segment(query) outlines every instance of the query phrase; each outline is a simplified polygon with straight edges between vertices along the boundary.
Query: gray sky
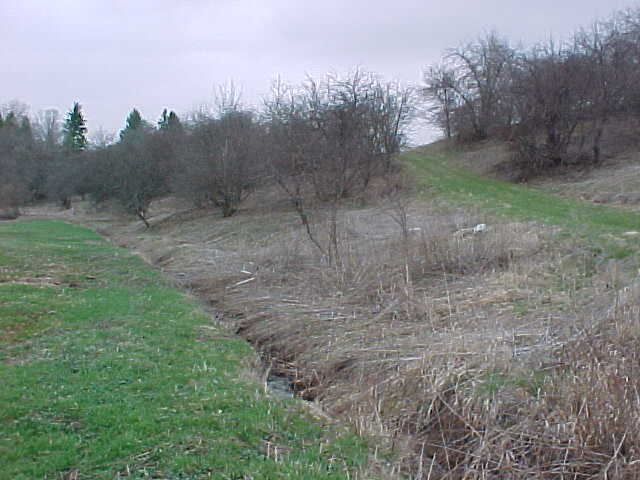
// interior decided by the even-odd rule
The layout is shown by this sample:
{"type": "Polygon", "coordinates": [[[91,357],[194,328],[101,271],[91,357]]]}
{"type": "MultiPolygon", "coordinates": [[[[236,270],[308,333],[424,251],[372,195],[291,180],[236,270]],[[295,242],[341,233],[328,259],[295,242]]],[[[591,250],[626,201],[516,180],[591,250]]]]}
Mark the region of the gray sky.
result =
{"type": "Polygon", "coordinates": [[[474,1],[450,0],[321,0],[83,0],[0,0],[0,104],[16,98],[31,105],[31,113],[51,106],[65,113],[76,100],[81,102],[91,132],[101,126],[114,133],[122,127],[129,111],[136,106],[147,120],[156,121],[164,107],[183,113],[212,100],[213,87],[230,79],[243,87],[245,103],[253,104],[268,91],[271,80],[279,73],[285,81],[297,83],[308,73],[319,76],[328,71],[344,72],[356,66],[382,74],[384,78],[420,83],[423,66],[438,61],[443,50],[473,39],[488,30],[496,30],[514,42],[533,43],[553,36],[558,39],[615,10],[635,5],[632,0],[478,0],[474,1]]]}

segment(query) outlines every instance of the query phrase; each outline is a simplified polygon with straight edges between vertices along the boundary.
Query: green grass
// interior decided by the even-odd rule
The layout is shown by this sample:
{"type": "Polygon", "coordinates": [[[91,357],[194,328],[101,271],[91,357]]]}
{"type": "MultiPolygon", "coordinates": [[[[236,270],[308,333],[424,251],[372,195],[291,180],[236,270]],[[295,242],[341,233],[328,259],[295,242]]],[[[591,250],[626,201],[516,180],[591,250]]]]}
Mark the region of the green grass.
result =
{"type": "Polygon", "coordinates": [[[455,204],[476,207],[502,217],[524,221],[534,221],[549,225],[555,225],[565,228],[568,235],[578,235],[590,243],[594,242],[605,247],[609,256],[618,259],[625,258],[636,252],[640,244],[640,239],[632,236],[624,236],[625,232],[640,231],[640,215],[636,213],[564,198],[545,192],[510,183],[478,177],[472,173],[452,166],[450,161],[457,152],[435,153],[426,148],[408,153],[405,156],[414,174],[421,179],[422,185],[438,195],[443,196],[455,204]]]}
{"type": "Polygon", "coordinates": [[[269,397],[247,376],[245,366],[252,353],[247,344],[214,326],[194,301],[172,288],[161,275],[125,251],[110,246],[91,231],[60,222],[32,221],[0,224],[0,479],[100,479],[127,478],[302,479],[346,478],[366,463],[368,451],[362,440],[345,432],[323,428],[309,418],[294,401],[284,402],[269,397]]]}
{"type": "Polygon", "coordinates": [[[484,398],[492,398],[502,390],[509,388],[517,388],[524,392],[532,397],[537,397],[544,386],[545,382],[551,378],[549,372],[539,371],[534,371],[527,375],[507,373],[499,371],[489,372],[479,379],[479,384],[476,388],[476,394],[484,398]]]}

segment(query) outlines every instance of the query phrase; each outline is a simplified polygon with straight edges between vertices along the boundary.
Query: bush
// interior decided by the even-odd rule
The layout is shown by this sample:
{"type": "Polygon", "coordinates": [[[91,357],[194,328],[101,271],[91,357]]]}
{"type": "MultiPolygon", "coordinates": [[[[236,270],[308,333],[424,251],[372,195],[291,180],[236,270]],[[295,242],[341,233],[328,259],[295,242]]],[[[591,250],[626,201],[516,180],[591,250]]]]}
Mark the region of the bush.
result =
{"type": "Polygon", "coordinates": [[[4,184],[0,186],[0,220],[9,220],[18,218],[20,214],[19,206],[23,204],[27,197],[27,192],[23,187],[18,184],[4,184]]]}

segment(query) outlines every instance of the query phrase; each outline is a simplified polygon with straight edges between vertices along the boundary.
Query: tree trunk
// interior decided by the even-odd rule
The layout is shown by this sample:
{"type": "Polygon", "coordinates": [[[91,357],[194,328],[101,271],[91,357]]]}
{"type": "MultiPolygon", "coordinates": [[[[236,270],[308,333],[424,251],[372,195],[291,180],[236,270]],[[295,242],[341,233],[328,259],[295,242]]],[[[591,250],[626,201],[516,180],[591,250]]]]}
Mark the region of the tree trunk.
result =
{"type": "Polygon", "coordinates": [[[593,153],[593,160],[594,164],[599,165],[601,162],[601,142],[604,129],[604,122],[599,122],[594,134],[593,141],[592,149],[593,153]]]}
{"type": "Polygon", "coordinates": [[[233,216],[237,211],[237,209],[234,204],[231,200],[225,199],[223,203],[222,208],[223,217],[225,218],[233,216]]]}
{"type": "Polygon", "coordinates": [[[144,224],[147,229],[150,228],[150,225],[146,217],[146,215],[144,211],[140,210],[137,213],[138,217],[142,220],[144,224]]]}

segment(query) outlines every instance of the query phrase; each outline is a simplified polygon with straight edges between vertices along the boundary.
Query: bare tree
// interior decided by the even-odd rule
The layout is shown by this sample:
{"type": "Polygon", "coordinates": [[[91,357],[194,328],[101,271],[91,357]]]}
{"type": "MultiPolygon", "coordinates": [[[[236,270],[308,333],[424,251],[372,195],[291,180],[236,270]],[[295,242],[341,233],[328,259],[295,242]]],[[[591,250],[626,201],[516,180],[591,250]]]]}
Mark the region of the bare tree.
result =
{"type": "Polygon", "coordinates": [[[178,194],[190,199],[197,205],[203,205],[210,202],[222,208],[223,217],[227,217],[235,214],[241,202],[252,192],[261,176],[262,168],[259,145],[263,136],[262,128],[253,112],[241,106],[239,90],[230,84],[218,90],[215,113],[198,121],[192,126],[190,134],[185,138],[185,144],[182,154],[182,164],[174,182],[174,186],[178,194]]]}
{"type": "Polygon", "coordinates": [[[17,99],[13,99],[4,103],[0,104],[0,117],[5,118],[5,119],[10,115],[20,118],[28,116],[30,108],[27,104],[17,99]]]}
{"type": "Polygon", "coordinates": [[[17,214],[18,206],[30,201],[40,199],[44,196],[44,189],[46,162],[48,158],[43,142],[39,142],[30,119],[26,114],[28,108],[21,104],[16,104],[19,112],[9,111],[0,116],[0,186],[2,192],[0,201],[5,207],[17,214]]]}
{"type": "Polygon", "coordinates": [[[310,192],[311,178],[315,157],[319,148],[320,134],[313,127],[309,120],[304,97],[301,92],[283,82],[281,78],[277,78],[272,84],[270,97],[265,99],[263,113],[267,127],[267,141],[265,145],[271,175],[286,194],[301,222],[310,240],[324,256],[328,254],[318,237],[312,217],[313,196],[310,192]]]}
{"type": "Polygon", "coordinates": [[[47,148],[52,149],[57,147],[60,143],[62,132],[62,128],[59,111],[55,109],[46,109],[38,112],[35,124],[35,129],[40,140],[47,148]]]}
{"type": "Polygon", "coordinates": [[[312,158],[315,163],[312,178],[316,195],[321,199],[342,199],[366,188],[372,177],[388,172],[391,159],[404,144],[406,131],[413,112],[413,91],[396,82],[382,83],[376,75],[356,69],[349,76],[341,77],[334,74],[327,75],[321,83],[309,77],[301,90],[303,106],[316,137],[315,142],[318,150],[312,158]]]}
{"type": "Polygon", "coordinates": [[[589,118],[590,92],[588,66],[583,57],[569,44],[557,46],[551,41],[546,44],[537,46],[530,52],[520,57],[520,69],[515,79],[513,91],[519,98],[517,115],[518,121],[517,135],[515,139],[516,152],[514,156],[515,164],[524,171],[539,172],[555,167],[566,165],[571,156],[570,147],[574,144],[576,132],[579,126],[589,118]]]}
{"type": "Polygon", "coordinates": [[[25,181],[20,168],[21,159],[23,147],[19,134],[19,118],[12,112],[10,111],[0,116],[0,172],[3,172],[0,176],[0,219],[12,219],[19,216],[19,208],[27,198],[25,181]]]}
{"type": "Polygon", "coordinates": [[[309,76],[301,86],[295,88],[284,84],[279,80],[273,84],[271,97],[265,101],[265,121],[267,126],[270,163],[274,177],[291,201],[313,243],[331,260],[339,263],[338,240],[338,205],[344,199],[359,193],[367,188],[373,177],[390,173],[393,157],[404,144],[406,130],[413,111],[413,91],[395,82],[383,83],[376,75],[355,69],[351,74],[341,77],[332,73],[320,81],[309,76]],[[326,245],[321,244],[312,224],[309,205],[320,204],[328,210],[329,226],[329,239],[326,245]]]}
{"type": "Polygon", "coordinates": [[[103,148],[114,143],[117,136],[112,132],[108,131],[102,127],[98,127],[91,135],[89,141],[90,145],[95,148],[103,148]]]}
{"type": "Polygon", "coordinates": [[[242,111],[244,107],[242,103],[242,89],[235,84],[232,80],[228,80],[225,84],[219,85],[216,88],[214,96],[214,103],[217,114],[221,118],[225,113],[242,111]]]}
{"type": "Polygon", "coordinates": [[[396,81],[385,83],[377,81],[374,87],[374,97],[369,108],[369,117],[368,121],[372,154],[380,157],[380,161],[368,162],[364,171],[364,185],[367,186],[370,179],[377,174],[391,174],[392,162],[393,158],[397,155],[406,144],[407,135],[412,121],[415,116],[418,99],[414,89],[396,81]],[[376,167],[380,163],[382,167],[382,172],[376,167]]]}
{"type": "Polygon", "coordinates": [[[594,22],[590,27],[576,32],[570,41],[558,45],[551,40],[528,51],[516,51],[494,33],[469,44],[449,51],[441,64],[425,69],[423,93],[431,105],[428,114],[431,122],[441,128],[448,138],[455,136],[462,140],[476,140],[492,135],[502,135],[515,143],[514,165],[538,172],[554,167],[588,162],[598,164],[602,159],[602,140],[607,126],[614,115],[627,114],[638,115],[640,106],[640,8],[618,12],[607,19],[594,22]]]}
{"type": "Polygon", "coordinates": [[[165,158],[166,151],[165,132],[156,130],[138,115],[129,115],[127,126],[120,136],[120,142],[113,143],[113,137],[103,133],[99,134],[93,148],[82,153],[82,162],[70,162],[67,157],[67,164],[75,163],[74,172],[79,184],[75,188],[76,192],[88,193],[93,203],[100,203],[109,200],[115,201],[125,212],[136,215],[149,228],[148,210],[153,200],[169,192],[167,165],[165,158]]]}
{"type": "Polygon", "coordinates": [[[581,30],[576,34],[574,40],[576,49],[584,60],[589,82],[589,107],[590,127],[588,131],[591,139],[592,158],[595,164],[601,162],[601,141],[606,126],[613,115],[623,110],[625,98],[639,79],[637,74],[638,66],[634,59],[638,60],[638,44],[636,36],[632,30],[625,31],[624,19],[615,14],[610,20],[594,22],[590,28],[581,30]]]}
{"type": "Polygon", "coordinates": [[[504,39],[500,38],[496,33],[491,33],[476,41],[449,51],[444,58],[442,64],[425,69],[424,75],[425,87],[423,92],[433,104],[432,119],[437,125],[442,126],[449,137],[454,132],[460,139],[477,140],[486,138],[492,129],[511,125],[512,117],[512,105],[508,95],[512,62],[515,56],[515,52],[504,39]]]}
{"type": "Polygon", "coordinates": [[[427,111],[429,122],[444,131],[446,138],[451,139],[453,135],[452,117],[457,106],[457,94],[455,88],[456,77],[453,69],[449,68],[443,63],[439,65],[428,67],[423,73],[423,81],[425,85],[422,92],[425,97],[432,102],[427,111]]]}
{"type": "Polygon", "coordinates": [[[167,193],[164,171],[159,166],[158,157],[153,155],[154,150],[152,145],[157,137],[157,133],[142,130],[128,133],[126,140],[113,147],[117,156],[117,168],[115,176],[113,177],[115,198],[125,210],[138,216],[148,229],[150,225],[147,216],[149,207],[153,199],[167,193]]]}

